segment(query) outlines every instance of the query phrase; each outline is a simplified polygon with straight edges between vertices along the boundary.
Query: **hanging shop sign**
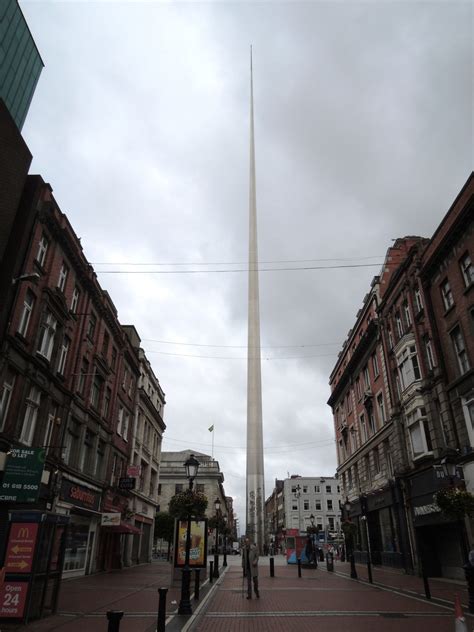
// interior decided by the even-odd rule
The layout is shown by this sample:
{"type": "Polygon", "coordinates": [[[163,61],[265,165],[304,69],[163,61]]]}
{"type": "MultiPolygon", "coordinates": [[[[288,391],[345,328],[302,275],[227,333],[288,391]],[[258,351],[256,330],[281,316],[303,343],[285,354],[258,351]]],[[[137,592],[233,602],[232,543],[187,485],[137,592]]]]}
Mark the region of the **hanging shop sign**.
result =
{"type": "Polygon", "coordinates": [[[45,450],[41,448],[24,449],[12,448],[6,463],[3,480],[0,486],[0,501],[20,503],[32,503],[36,502],[39,492],[45,461],[45,450]]]}
{"type": "Polygon", "coordinates": [[[140,477],[140,471],[141,469],[139,465],[128,465],[127,467],[126,474],[127,472],[127,477],[133,477],[137,478],[140,477]]]}
{"type": "Polygon", "coordinates": [[[101,516],[101,526],[116,526],[121,524],[121,514],[118,512],[113,512],[108,513],[102,513],[101,516]]]}
{"type": "Polygon", "coordinates": [[[27,581],[23,582],[9,581],[0,584],[0,618],[22,618],[24,613],[29,585],[27,581]]]}
{"type": "Polygon", "coordinates": [[[101,494],[87,487],[75,483],[67,479],[63,479],[61,484],[60,493],[60,499],[73,505],[94,511],[98,511],[100,504],[101,494]]]}
{"type": "Polygon", "coordinates": [[[118,484],[119,489],[128,490],[135,490],[136,478],[132,477],[122,477],[124,478],[119,478],[119,486],[118,484]]]}

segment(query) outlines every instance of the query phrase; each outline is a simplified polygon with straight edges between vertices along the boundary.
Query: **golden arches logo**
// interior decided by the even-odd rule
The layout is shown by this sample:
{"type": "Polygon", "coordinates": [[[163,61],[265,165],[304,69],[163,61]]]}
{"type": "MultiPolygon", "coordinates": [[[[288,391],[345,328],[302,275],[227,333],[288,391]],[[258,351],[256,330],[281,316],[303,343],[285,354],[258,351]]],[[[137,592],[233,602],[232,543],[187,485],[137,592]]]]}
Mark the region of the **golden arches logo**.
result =
{"type": "Polygon", "coordinates": [[[18,537],[24,539],[28,539],[29,537],[29,528],[23,527],[19,529],[18,533],[18,537]]]}

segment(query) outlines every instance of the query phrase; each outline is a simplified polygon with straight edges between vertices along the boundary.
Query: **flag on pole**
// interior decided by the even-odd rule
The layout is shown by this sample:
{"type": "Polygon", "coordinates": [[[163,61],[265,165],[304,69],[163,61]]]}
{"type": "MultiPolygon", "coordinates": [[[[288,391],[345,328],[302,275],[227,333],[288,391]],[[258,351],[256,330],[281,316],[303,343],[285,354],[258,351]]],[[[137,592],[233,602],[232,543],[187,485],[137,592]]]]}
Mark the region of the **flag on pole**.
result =
{"type": "Polygon", "coordinates": [[[208,429],[209,432],[213,432],[214,430],[214,425],[211,425],[208,429]]]}

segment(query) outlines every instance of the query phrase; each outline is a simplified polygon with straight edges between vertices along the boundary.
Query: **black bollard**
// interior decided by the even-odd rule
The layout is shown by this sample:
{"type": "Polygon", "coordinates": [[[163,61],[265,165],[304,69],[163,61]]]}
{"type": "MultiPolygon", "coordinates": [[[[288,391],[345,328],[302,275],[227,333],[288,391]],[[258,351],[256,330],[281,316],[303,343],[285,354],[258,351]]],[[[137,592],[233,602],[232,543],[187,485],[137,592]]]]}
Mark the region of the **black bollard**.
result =
{"type": "Polygon", "coordinates": [[[326,561],[327,571],[329,572],[333,572],[334,570],[333,554],[329,552],[328,552],[326,557],[326,561]]]}
{"type": "Polygon", "coordinates": [[[106,615],[109,622],[108,625],[108,632],[119,632],[120,625],[120,621],[124,615],[123,611],[107,611],[106,615]]]}
{"type": "Polygon", "coordinates": [[[322,548],[319,549],[319,553],[320,561],[323,562],[324,560],[324,552],[322,548]]]}
{"type": "Polygon", "coordinates": [[[211,561],[209,563],[210,568],[209,575],[209,582],[212,583],[213,581],[213,571],[214,563],[215,562],[211,561]]]}
{"type": "Polygon", "coordinates": [[[159,597],[159,601],[157,623],[157,632],[165,632],[166,618],[166,601],[168,589],[169,588],[163,587],[158,589],[159,597]]]}
{"type": "Polygon", "coordinates": [[[350,566],[350,575],[352,579],[356,579],[357,581],[358,577],[357,572],[355,564],[354,554],[351,552],[349,556],[350,566]]]}
{"type": "Polygon", "coordinates": [[[301,560],[299,557],[297,561],[298,565],[298,577],[300,578],[302,577],[301,570],[301,560]]]}
{"type": "Polygon", "coordinates": [[[372,572],[372,568],[370,556],[370,552],[368,550],[367,557],[367,565],[368,575],[368,579],[371,584],[373,583],[372,572]]]}
{"type": "Polygon", "coordinates": [[[199,600],[200,582],[200,569],[195,569],[195,581],[194,596],[195,600],[199,600]]]}
{"type": "Polygon", "coordinates": [[[270,557],[270,577],[274,577],[275,576],[274,569],[274,558],[272,557],[270,557]]]}

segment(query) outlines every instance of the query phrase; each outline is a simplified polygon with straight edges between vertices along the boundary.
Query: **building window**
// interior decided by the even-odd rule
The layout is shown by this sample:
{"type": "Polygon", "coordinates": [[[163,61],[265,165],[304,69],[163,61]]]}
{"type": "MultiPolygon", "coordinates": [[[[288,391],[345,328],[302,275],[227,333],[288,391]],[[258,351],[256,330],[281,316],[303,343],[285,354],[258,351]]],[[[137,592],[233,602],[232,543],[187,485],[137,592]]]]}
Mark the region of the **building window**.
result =
{"type": "Polygon", "coordinates": [[[122,388],[125,392],[128,378],[129,370],[128,372],[128,367],[124,367],[123,377],[122,384],[122,388]]]}
{"type": "Polygon", "coordinates": [[[128,436],[129,426],[130,416],[128,411],[124,409],[123,420],[123,425],[122,436],[125,441],[128,441],[128,436]]]}
{"type": "Polygon", "coordinates": [[[26,407],[20,438],[20,442],[31,446],[33,441],[40,405],[41,393],[37,387],[31,386],[26,402],[26,407]]]}
{"type": "Polygon", "coordinates": [[[183,484],[175,484],[175,494],[177,494],[183,491],[183,484]]]}
{"type": "Polygon", "coordinates": [[[370,432],[371,435],[375,434],[376,430],[375,416],[372,408],[368,413],[369,426],[370,432]]]}
{"type": "Polygon", "coordinates": [[[420,290],[418,286],[414,291],[415,302],[416,308],[418,313],[422,311],[423,309],[423,304],[422,295],[420,290]]]}
{"type": "Polygon", "coordinates": [[[347,393],[346,400],[346,409],[348,414],[352,412],[352,396],[351,398],[352,393],[350,391],[347,393]]]}
{"type": "Polygon", "coordinates": [[[372,355],[372,364],[374,376],[375,377],[379,376],[379,369],[377,355],[375,351],[372,355]]]}
{"type": "Polygon", "coordinates": [[[59,359],[57,373],[64,376],[65,369],[70,343],[69,339],[65,335],[63,342],[61,346],[59,359]]]}
{"type": "Polygon", "coordinates": [[[362,397],[361,383],[360,379],[361,378],[357,377],[356,382],[356,391],[357,397],[360,401],[361,395],[362,397]]]}
{"type": "Polygon", "coordinates": [[[305,510],[309,510],[309,500],[304,500],[303,503],[303,509],[305,510]]]}
{"type": "Polygon", "coordinates": [[[370,388],[370,377],[368,365],[366,365],[363,370],[364,382],[365,388],[368,389],[370,388]]]}
{"type": "Polygon", "coordinates": [[[119,408],[118,415],[118,420],[116,432],[120,437],[122,434],[123,425],[124,417],[124,409],[121,405],[119,408]]]}
{"type": "Polygon", "coordinates": [[[405,318],[405,320],[407,327],[410,327],[412,323],[411,315],[409,306],[407,302],[405,302],[403,306],[405,318]]]}
{"type": "Polygon", "coordinates": [[[18,329],[18,333],[24,337],[26,337],[28,327],[30,320],[31,314],[33,310],[35,300],[35,296],[31,290],[27,290],[23,304],[23,308],[18,329]]]}
{"type": "Polygon", "coordinates": [[[387,476],[388,478],[392,478],[394,473],[393,468],[393,463],[392,458],[389,441],[387,439],[384,443],[384,451],[385,459],[387,470],[387,476]]]}
{"type": "Polygon", "coordinates": [[[326,493],[331,494],[332,492],[331,486],[329,485],[327,485],[326,488],[326,493]]]}
{"type": "Polygon", "coordinates": [[[333,509],[333,501],[332,499],[328,499],[327,502],[327,509],[328,511],[332,511],[333,509]]]}
{"type": "Polygon", "coordinates": [[[397,358],[398,368],[403,391],[415,381],[421,379],[421,377],[415,345],[408,346],[401,352],[397,358]]]}
{"type": "Polygon", "coordinates": [[[441,293],[445,310],[450,309],[454,304],[454,300],[450,285],[447,279],[441,284],[441,293]]]}
{"type": "Polygon", "coordinates": [[[306,494],[308,493],[308,487],[309,486],[305,485],[303,487],[303,493],[306,494]]]}
{"type": "Polygon", "coordinates": [[[99,439],[97,443],[96,457],[95,468],[95,476],[100,479],[102,479],[105,460],[105,454],[106,444],[103,440],[99,439]]]}
{"type": "Polygon", "coordinates": [[[460,372],[461,375],[467,372],[470,367],[466,349],[465,347],[464,340],[460,327],[456,326],[450,334],[453,346],[457,359],[460,372]]]}
{"type": "Polygon", "coordinates": [[[400,315],[398,312],[395,316],[396,325],[398,336],[400,339],[402,337],[404,333],[402,320],[400,315]]]}
{"type": "Polygon", "coordinates": [[[321,500],[319,499],[318,498],[315,502],[315,509],[319,511],[320,509],[321,511],[321,500]]]}
{"type": "Polygon", "coordinates": [[[93,341],[95,333],[97,321],[95,314],[91,313],[90,316],[88,324],[87,335],[90,340],[93,341]]]}
{"type": "Polygon", "coordinates": [[[110,337],[107,331],[104,331],[102,345],[102,354],[105,359],[107,357],[110,339],[110,337]]]}
{"type": "Polygon", "coordinates": [[[70,311],[76,314],[77,310],[80,296],[80,292],[76,285],[75,285],[72,295],[70,307],[70,311]]]}
{"type": "Polygon", "coordinates": [[[57,323],[51,312],[48,312],[41,326],[40,338],[39,343],[38,353],[50,361],[52,354],[57,323]]]}
{"type": "Polygon", "coordinates": [[[474,446],[474,391],[472,391],[465,397],[463,397],[461,401],[465,420],[470,440],[471,446],[474,446]]]}
{"type": "Polygon", "coordinates": [[[88,375],[89,371],[89,362],[84,358],[81,366],[78,383],[78,388],[77,390],[79,394],[84,395],[85,390],[86,376],[88,375]]]}
{"type": "Polygon", "coordinates": [[[107,418],[108,414],[109,414],[111,397],[111,389],[108,387],[106,387],[104,399],[103,413],[103,417],[107,418]]]}
{"type": "Polygon", "coordinates": [[[384,424],[386,420],[385,416],[384,403],[383,395],[381,392],[377,397],[377,403],[378,411],[379,415],[380,425],[384,424]]]}
{"type": "Polygon", "coordinates": [[[435,368],[436,364],[435,357],[434,359],[434,354],[431,341],[429,338],[425,338],[424,343],[425,341],[425,346],[428,368],[429,366],[429,370],[433,370],[435,368]]]}
{"type": "Polygon", "coordinates": [[[298,504],[294,502],[293,502],[292,506],[292,510],[294,511],[298,510],[298,504]]]}
{"type": "Polygon", "coordinates": [[[4,429],[10,403],[15,380],[15,376],[11,373],[5,377],[0,395],[0,432],[4,429]]]}
{"type": "Polygon", "coordinates": [[[390,326],[388,326],[387,329],[388,339],[389,349],[392,349],[394,346],[394,342],[392,332],[390,326]]]}
{"type": "Polygon", "coordinates": [[[380,473],[380,460],[379,456],[378,447],[376,447],[373,451],[374,470],[376,474],[380,473]]]}
{"type": "Polygon", "coordinates": [[[66,284],[69,270],[65,263],[63,261],[60,271],[57,286],[60,291],[64,293],[65,291],[66,284]]]}
{"type": "Polygon", "coordinates": [[[117,350],[114,346],[112,349],[111,367],[113,371],[116,367],[117,355],[117,350]]]}
{"type": "Polygon", "coordinates": [[[370,459],[368,454],[364,458],[365,469],[366,473],[366,481],[370,486],[372,482],[372,478],[370,464],[370,459]]]}
{"type": "Polygon", "coordinates": [[[38,249],[36,257],[36,261],[43,267],[45,262],[47,250],[49,245],[49,241],[43,233],[38,245],[38,249]]]}
{"type": "Polygon", "coordinates": [[[72,466],[76,466],[76,463],[79,445],[80,431],[80,424],[76,421],[73,420],[67,430],[64,445],[64,449],[63,458],[66,463],[72,466]]]}
{"type": "Polygon", "coordinates": [[[460,266],[464,282],[466,287],[470,286],[474,281],[474,268],[471,261],[470,255],[467,253],[460,259],[460,266]]]}
{"type": "MultiPolygon", "coordinates": [[[[205,484],[201,483],[197,484],[196,485],[196,491],[204,494],[205,492],[205,484]]],[[[160,490],[159,493],[161,493],[160,490]]]]}
{"type": "Polygon", "coordinates": [[[432,451],[432,447],[431,440],[425,408],[421,407],[416,409],[413,413],[407,415],[407,425],[413,456],[414,459],[432,451]]]}
{"type": "Polygon", "coordinates": [[[316,493],[320,493],[320,487],[319,485],[315,485],[314,488],[314,492],[316,493]]]}
{"type": "Polygon", "coordinates": [[[86,429],[84,439],[83,445],[80,457],[79,469],[85,472],[93,474],[95,470],[95,464],[93,461],[94,450],[95,436],[89,429],[86,429]]]}
{"type": "Polygon", "coordinates": [[[103,384],[103,380],[101,376],[95,372],[93,377],[91,391],[91,396],[90,400],[91,404],[95,409],[99,410],[101,395],[103,384]]]}
{"type": "Polygon", "coordinates": [[[365,421],[365,415],[362,413],[360,416],[359,420],[361,432],[361,435],[364,443],[368,440],[368,432],[367,427],[365,421]]]}
{"type": "Polygon", "coordinates": [[[53,445],[53,434],[57,416],[57,406],[53,406],[48,416],[45,432],[43,440],[43,446],[45,449],[46,453],[49,453],[50,449],[53,445]]]}

